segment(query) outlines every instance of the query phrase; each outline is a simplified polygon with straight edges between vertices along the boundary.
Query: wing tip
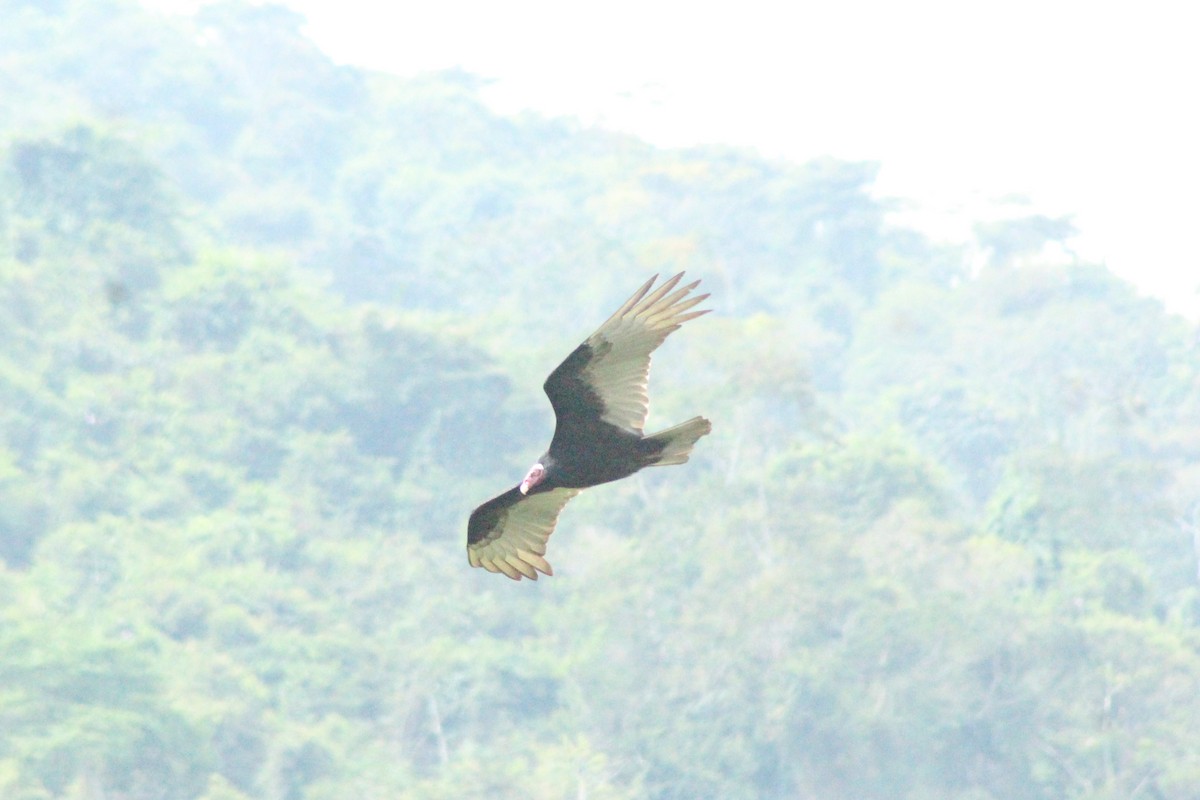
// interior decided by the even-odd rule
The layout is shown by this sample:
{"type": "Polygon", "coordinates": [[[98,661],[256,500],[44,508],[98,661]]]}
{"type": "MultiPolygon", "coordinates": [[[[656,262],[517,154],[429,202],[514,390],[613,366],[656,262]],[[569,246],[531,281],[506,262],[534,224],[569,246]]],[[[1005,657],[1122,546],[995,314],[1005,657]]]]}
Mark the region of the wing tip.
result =
{"type": "Polygon", "coordinates": [[[516,557],[509,557],[498,559],[480,559],[477,554],[468,551],[468,559],[471,566],[482,568],[491,573],[501,574],[518,583],[524,578],[537,582],[540,574],[550,577],[554,576],[553,568],[546,560],[531,554],[521,553],[516,557]]]}

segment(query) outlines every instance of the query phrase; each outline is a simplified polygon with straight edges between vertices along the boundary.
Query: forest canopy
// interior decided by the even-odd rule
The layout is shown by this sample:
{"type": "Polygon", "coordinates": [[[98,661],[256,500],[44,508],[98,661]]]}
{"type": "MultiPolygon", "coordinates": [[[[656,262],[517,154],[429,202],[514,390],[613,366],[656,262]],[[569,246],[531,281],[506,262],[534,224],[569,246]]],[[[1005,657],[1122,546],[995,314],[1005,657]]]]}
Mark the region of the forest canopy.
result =
{"type": "Polygon", "coordinates": [[[123,0],[0,1],[0,532],[0,797],[183,800],[426,798],[1192,798],[1200,781],[1200,331],[1099,266],[1064,255],[1071,221],[1036,216],[977,227],[974,250],[937,244],[895,223],[872,190],[877,165],[825,159],[797,165],[723,147],[670,150],[563,119],[495,114],[481,99],[479,78],[455,72],[403,79],[331,63],[302,33],[303,19],[279,7],[224,3],[187,18],[161,18],[123,0]],[[552,540],[556,578],[521,586],[468,567],[463,548],[469,509],[519,478],[549,440],[554,418],[540,387],[547,373],[650,274],[683,271],[703,281],[715,311],[667,342],[651,376],[651,429],[703,412],[715,426],[686,466],[590,490],[570,504],[552,540]]]}

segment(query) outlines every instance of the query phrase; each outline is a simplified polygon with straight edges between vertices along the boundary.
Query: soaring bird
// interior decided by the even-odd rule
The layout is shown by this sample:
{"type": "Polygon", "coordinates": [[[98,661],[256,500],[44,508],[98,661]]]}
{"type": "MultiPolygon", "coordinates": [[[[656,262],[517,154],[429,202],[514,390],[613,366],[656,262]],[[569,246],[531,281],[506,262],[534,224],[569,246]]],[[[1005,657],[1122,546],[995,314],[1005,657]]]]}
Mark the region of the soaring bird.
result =
{"type": "Polygon", "coordinates": [[[652,352],[680,325],[711,310],[691,310],[710,295],[688,296],[700,280],[677,288],[682,272],[652,290],[657,274],[641,286],[614,314],[568,356],[549,376],[543,386],[557,418],[551,445],[516,486],[477,507],[469,518],[467,542],[468,563],[516,580],[554,574],[545,557],[547,542],[566,503],[583,489],[629,476],[645,467],[686,463],[696,441],[711,431],[711,422],[700,416],[646,437],[642,431],[648,411],[647,381],[652,352]]]}

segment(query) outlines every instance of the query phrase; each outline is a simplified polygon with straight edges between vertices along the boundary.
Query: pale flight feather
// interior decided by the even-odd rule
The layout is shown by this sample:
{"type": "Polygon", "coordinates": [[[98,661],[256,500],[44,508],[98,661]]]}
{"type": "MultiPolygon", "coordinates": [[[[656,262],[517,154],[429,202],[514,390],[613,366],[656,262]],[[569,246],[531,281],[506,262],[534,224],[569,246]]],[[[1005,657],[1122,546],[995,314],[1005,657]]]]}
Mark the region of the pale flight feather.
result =
{"type": "Polygon", "coordinates": [[[481,541],[468,545],[468,557],[471,565],[518,580],[523,576],[536,580],[539,571],[547,575],[553,575],[551,567],[544,557],[548,540],[556,525],[558,516],[567,502],[579,493],[579,489],[557,488],[552,491],[524,496],[519,502],[497,512],[499,516],[491,533],[481,541]]]}
{"type": "Polygon", "coordinates": [[[652,352],[661,345],[668,335],[687,321],[707,313],[709,309],[687,313],[710,295],[706,294],[688,298],[687,294],[699,284],[698,280],[671,292],[683,276],[681,272],[646,296],[655,279],[649,280],[585,341],[593,352],[592,359],[582,373],[604,404],[605,410],[601,417],[606,422],[641,434],[648,414],[648,376],[652,352]]]}

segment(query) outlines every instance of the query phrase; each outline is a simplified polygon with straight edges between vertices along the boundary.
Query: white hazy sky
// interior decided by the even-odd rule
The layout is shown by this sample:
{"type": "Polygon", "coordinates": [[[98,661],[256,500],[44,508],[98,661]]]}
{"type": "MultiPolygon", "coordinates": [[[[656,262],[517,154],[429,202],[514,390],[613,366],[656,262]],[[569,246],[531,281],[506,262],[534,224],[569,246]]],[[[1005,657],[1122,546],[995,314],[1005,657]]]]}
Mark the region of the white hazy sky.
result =
{"type": "MultiPolygon", "coordinates": [[[[288,0],[285,4],[308,18],[308,34],[337,61],[403,74],[455,67],[493,79],[487,97],[501,111],[530,108],[627,131],[665,146],[725,142],[800,161],[824,155],[882,163],[878,194],[913,200],[913,222],[948,240],[960,238],[973,219],[1017,210],[1011,198],[1024,198],[1039,213],[1072,215],[1081,233],[1072,244],[1078,254],[1101,262],[1194,319],[1200,319],[1200,190],[1200,13],[1187,2],[1114,3],[1107,0],[1008,0],[1003,3],[865,0],[814,3],[750,0],[722,4],[673,0],[614,0],[587,4],[542,0],[455,0],[390,4],[372,0],[288,0]]],[[[202,4],[194,0],[144,0],[153,7],[185,11],[202,4]]]]}

